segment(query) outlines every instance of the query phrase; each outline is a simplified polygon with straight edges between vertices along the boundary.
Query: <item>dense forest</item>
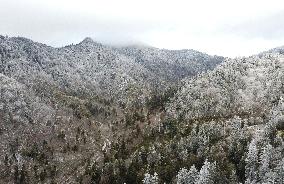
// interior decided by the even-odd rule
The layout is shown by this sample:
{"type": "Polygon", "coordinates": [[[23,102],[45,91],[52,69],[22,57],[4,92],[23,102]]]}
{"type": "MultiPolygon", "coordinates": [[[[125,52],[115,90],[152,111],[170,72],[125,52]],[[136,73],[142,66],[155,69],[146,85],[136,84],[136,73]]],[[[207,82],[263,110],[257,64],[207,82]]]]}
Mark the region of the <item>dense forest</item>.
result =
{"type": "Polygon", "coordinates": [[[153,184],[166,183],[189,184],[284,184],[284,48],[279,47],[253,56],[232,59],[219,56],[213,56],[193,50],[169,50],[143,46],[113,47],[104,45],[87,38],[78,44],[55,48],[20,37],[0,37],[0,183],[14,183],[19,184],[42,183],[52,184],[59,183],[97,184],[122,183],[132,184],[136,183],[153,184]]]}

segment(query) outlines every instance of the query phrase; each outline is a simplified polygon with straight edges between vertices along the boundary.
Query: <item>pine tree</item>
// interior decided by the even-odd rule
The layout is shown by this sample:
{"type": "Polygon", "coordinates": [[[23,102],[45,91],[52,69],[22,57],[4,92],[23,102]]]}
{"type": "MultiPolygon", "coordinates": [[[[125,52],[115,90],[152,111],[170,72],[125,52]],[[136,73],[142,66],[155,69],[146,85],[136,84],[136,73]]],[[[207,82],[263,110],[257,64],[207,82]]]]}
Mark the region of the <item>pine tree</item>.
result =
{"type": "Polygon", "coordinates": [[[273,156],[273,147],[268,143],[263,149],[262,153],[261,151],[260,160],[259,176],[261,180],[262,181],[266,181],[266,173],[269,173],[270,169],[270,163],[273,156]]]}
{"type": "Polygon", "coordinates": [[[199,143],[198,136],[198,132],[197,128],[198,130],[197,124],[193,124],[193,127],[190,134],[189,145],[190,151],[194,152],[195,153],[197,151],[198,147],[198,141],[199,143]]]}
{"type": "Polygon", "coordinates": [[[276,176],[276,180],[275,178],[277,184],[284,183],[284,157],[279,163],[275,169],[276,176]]]}
{"type": "Polygon", "coordinates": [[[200,170],[199,175],[199,177],[196,183],[197,184],[213,184],[214,182],[215,173],[216,167],[216,162],[212,163],[211,163],[206,159],[204,163],[204,164],[200,170]]]}
{"type": "Polygon", "coordinates": [[[258,177],[257,176],[258,171],[257,173],[258,156],[257,143],[255,139],[253,139],[249,145],[247,156],[247,158],[245,160],[246,163],[245,170],[246,183],[254,183],[256,182],[258,177]]]}
{"type": "Polygon", "coordinates": [[[187,169],[183,168],[178,172],[177,179],[177,184],[187,184],[189,172],[187,169]]]}
{"type": "Polygon", "coordinates": [[[178,172],[177,179],[177,184],[193,184],[197,181],[198,177],[198,172],[194,164],[193,166],[191,166],[190,170],[188,170],[184,168],[183,168],[178,172]]]}

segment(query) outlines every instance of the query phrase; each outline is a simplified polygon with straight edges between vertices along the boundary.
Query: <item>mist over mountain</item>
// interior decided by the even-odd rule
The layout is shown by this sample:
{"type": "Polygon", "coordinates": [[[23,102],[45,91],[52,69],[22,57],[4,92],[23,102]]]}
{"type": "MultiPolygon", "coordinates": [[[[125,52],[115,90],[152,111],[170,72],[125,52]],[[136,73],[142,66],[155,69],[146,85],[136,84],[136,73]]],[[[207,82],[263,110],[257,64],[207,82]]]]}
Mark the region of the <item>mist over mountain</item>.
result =
{"type": "Polygon", "coordinates": [[[153,184],[160,183],[195,183],[199,184],[224,183],[284,183],[284,54],[283,46],[253,56],[232,59],[219,56],[212,56],[205,53],[189,49],[179,50],[168,50],[145,46],[110,46],[99,43],[88,37],[79,43],[57,48],[38,43],[26,38],[0,36],[0,172],[0,183],[141,183],[153,184]]]}

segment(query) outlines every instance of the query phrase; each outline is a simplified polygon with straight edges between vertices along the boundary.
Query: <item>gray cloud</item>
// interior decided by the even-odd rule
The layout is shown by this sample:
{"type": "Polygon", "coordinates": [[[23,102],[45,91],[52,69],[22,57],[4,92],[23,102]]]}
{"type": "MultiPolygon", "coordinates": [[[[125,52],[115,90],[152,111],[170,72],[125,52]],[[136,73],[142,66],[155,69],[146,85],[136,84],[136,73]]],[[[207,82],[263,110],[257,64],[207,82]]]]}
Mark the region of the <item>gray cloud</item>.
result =
{"type": "Polygon", "coordinates": [[[258,38],[266,40],[275,40],[284,39],[284,12],[282,11],[280,12],[274,13],[271,15],[262,17],[252,18],[244,22],[238,23],[240,24],[231,25],[227,25],[225,26],[221,29],[218,31],[228,34],[232,34],[247,39],[251,39],[258,38]]]}
{"type": "Polygon", "coordinates": [[[213,2],[209,0],[192,1],[184,0],[168,1],[158,0],[154,2],[150,0],[139,1],[131,0],[124,0],[120,2],[113,0],[98,1],[96,0],[83,0],[79,1],[69,0],[0,0],[0,34],[11,36],[23,36],[53,46],[62,46],[73,43],[77,43],[86,37],[91,37],[98,41],[103,43],[120,45],[141,43],[158,47],[172,49],[191,48],[206,52],[210,54],[217,54],[227,56],[233,56],[254,54],[270,47],[280,46],[284,44],[284,11],[280,11],[281,3],[278,7],[272,4],[276,2],[282,2],[279,0],[271,0],[264,3],[257,0],[253,0],[249,3],[245,0],[241,0],[232,4],[225,0],[217,0],[213,2]]]}
{"type": "Polygon", "coordinates": [[[24,36],[55,46],[60,46],[81,41],[84,37],[92,37],[96,40],[104,43],[121,44],[143,42],[141,37],[148,32],[162,27],[158,21],[147,21],[143,20],[135,21],[115,20],[102,17],[98,18],[98,17],[66,12],[59,10],[44,9],[42,6],[34,7],[24,3],[17,3],[13,1],[6,3],[1,2],[0,13],[0,21],[1,25],[0,30],[0,34],[7,34],[10,36],[24,36]]]}

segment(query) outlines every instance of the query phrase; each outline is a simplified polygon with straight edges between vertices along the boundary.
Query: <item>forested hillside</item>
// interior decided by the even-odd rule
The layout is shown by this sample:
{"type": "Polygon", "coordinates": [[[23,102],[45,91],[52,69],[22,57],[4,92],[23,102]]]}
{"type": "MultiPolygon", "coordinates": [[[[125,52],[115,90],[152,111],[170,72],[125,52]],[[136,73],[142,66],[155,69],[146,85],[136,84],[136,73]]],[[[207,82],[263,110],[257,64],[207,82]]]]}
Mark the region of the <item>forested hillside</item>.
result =
{"type": "Polygon", "coordinates": [[[233,59],[210,55],[192,50],[168,50],[142,46],[114,47],[98,43],[89,38],[84,39],[81,43],[60,48],[54,48],[25,38],[0,36],[0,183],[129,183],[142,183],[151,184],[162,183],[195,184],[228,183],[232,184],[239,183],[284,183],[284,57],[280,47],[254,56],[233,59]]]}

